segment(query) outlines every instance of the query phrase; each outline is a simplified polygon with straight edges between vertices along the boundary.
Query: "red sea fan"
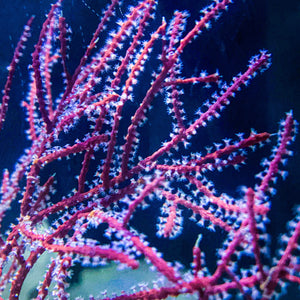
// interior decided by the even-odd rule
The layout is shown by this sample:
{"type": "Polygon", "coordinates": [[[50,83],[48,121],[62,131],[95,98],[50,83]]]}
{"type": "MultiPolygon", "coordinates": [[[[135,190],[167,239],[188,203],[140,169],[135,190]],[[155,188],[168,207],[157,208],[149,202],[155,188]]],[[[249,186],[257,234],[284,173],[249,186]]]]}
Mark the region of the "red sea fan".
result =
{"type": "MultiPolygon", "coordinates": [[[[69,281],[78,266],[101,268],[111,260],[120,267],[130,268],[133,275],[145,260],[156,272],[152,281],[115,294],[114,286],[107,286],[108,294],[100,290],[88,299],[165,299],[172,296],[191,295],[200,299],[235,298],[256,299],[269,299],[278,294],[278,288],[290,283],[299,284],[299,255],[300,213],[298,208],[295,216],[288,224],[288,233],[281,237],[282,243],[277,256],[272,257],[268,250],[270,244],[267,232],[267,224],[277,177],[286,177],[285,162],[293,153],[290,147],[296,136],[296,122],[291,111],[287,113],[277,133],[251,131],[207,146],[206,150],[198,148],[199,131],[203,131],[219,117],[233,101],[237,101],[239,92],[259,74],[270,66],[271,55],[266,51],[259,51],[227,84],[218,72],[186,75],[182,56],[194,40],[213,25],[219,17],[234,5],[231,0],[216,0],[201,11],[194,25],[187,24],[189,16],[187,12],[176,11],[170,21],[155,16],[156,0],[144,0],[131,6],[112,0],[102,16],[100,22],[76,68],[71,68],[68,57],[71,32],[63,15],[64,0],[60,0],[52,5],[40,32],[32,57],[28,97],[22,103],[27,115],[29,146],[16,164],[14,171],[4,170],[1,190],[0,219],[3,223],[10,213],[9,209],[19,204],[19,216],[6,232],[1,231],[0,292],[8,299],[24,299],[22,287],[45,253],[51,253],[48,267],[36,288],[34,299],[70,299],[69,281]],[[232,197],[213,184],[214,173],[230,168],[238,168],[245,164],[252,165],[251,152],[261,146],[270,148],[270,143],[274,144],[269,157],[264,159],[255,184],[245,182],[239,196],[232,197]],[[147,232],[145,223],[155,223],[160,241],[178,240],[194,222],[200,228],[190,235],[197,243],[187,251],[194,257],[190,269],[184,268],[177,262],[169,260],[156,249],[152,235],[147,232]],[[147,146],[149,131],[154,137],[160,133],[143,129],[156,117],[148,111],[163,100],[166,106],[165,127],[171,130],[165,141],[147,146]],[[193,117],[185,110],[186,86],[204,87],[211,96],[198,107],[193,117]],[[211,238],[216,239],[215,231],[219,234],[217,244],[211,247],[218,252],[214,260],[209,262],[204,252],[211,238]],[[122,18],[117,20],[117,10],[122,10],[122,18]],[[54,85],[59,77],[61,83],[54,85]]],[[[13,84],[13,77],[30,34],[33,18],[29,18],[8,70],[8,75],[2,98],[0,127],[5,130],[5,121],[13,84]]]]}

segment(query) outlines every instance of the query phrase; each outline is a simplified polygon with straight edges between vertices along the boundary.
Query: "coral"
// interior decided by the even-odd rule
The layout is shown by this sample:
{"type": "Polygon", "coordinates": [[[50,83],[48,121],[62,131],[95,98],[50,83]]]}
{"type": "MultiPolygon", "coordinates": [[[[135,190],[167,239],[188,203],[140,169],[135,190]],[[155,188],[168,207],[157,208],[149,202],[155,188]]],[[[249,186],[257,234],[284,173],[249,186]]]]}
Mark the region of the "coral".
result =
{"type": "MultiPolygon", "coordinates": [[[[133,275],[143,259],[156,271],[154,281],[116,294],[99,291],[88,299],[165,299],[170,296],[193,295],[199,299],[234,298],[240,296],[246,299],[268,299],[284,292],[284,287],[290,283],[299,284],[299,257],[300,211],[296,208],[294,217],[288,224],[288,232],[282,236],[276,257],[269,251],[270,243],[267,226],[278,177],[286,178],[286,159],[294,154],[291,145],[295,138],[297,124],[290,110],[281,122],[277,133],[251,130],[244,134],[236,132],[229,138],[211,143],[203,141],[200,132],[210,129],[231,103],[238,100],[240,91],[270,66],[271,55],[263,49],[256,55],[227,84],[218,71],[193,75],[185,70],[183,57],[192,42],[214,25],[223,13],[229,16],[232,0],[216,0],[202,10],[194,26],[190,25],[188,12],[175,11],[171,21],[155,16],[156,0],[143,0],[131,7],[122,5],[119,0],[112,0],[101,17],[100,22],[77,66],[73,69],[69,60],[71,31],[63,14],[63,0],[53,4],[41,28],[32,56],[28,95],[22,104],[27,116],[27,135],[29,144],[12,172],[4,169],[1,190],[0,218],[2,222],[0,244],[0,291],[11,300],[22,298],[22,289],[26,279],[46,254],[52,253],[50,262],[37,288],[35,299],[70,299],[68,288],[72,272],[79,266],[101,268],[111,260],[120,268],[129,268],[133,275]],[[261,161],[260,172],[253,176],[252,182],[245,182],[237,194],[230,196],[228,192],[220,192],[215,173],[221,172],[221,177],[233,176],[232,170],[255,164],[254,151],[263,157],[270,149],[270,155],[261,161]],[[186,235],[192,223],[199,226],[191,236],[195,242],[189,251],[193,258],[190,268],[166,258],[166,253],[160,253],[154,245],[158,240],[171,243],[186,235]],[[2,230],[10,209],[19,205],[19,215],[6,232],[2,230]],[[192,91],[199,104],[195,113],[191,113],[187,101],[192,91]],[[156,242],[147,228],[148,223],[156,224],[156,242]],[[217,239],[211,248],[217,252],[215,257],[206,251],[211,239],[217,239]],[[159,132],[154,130],[154,122],[161,122],[159,132]],[[117,11],[122,9],[122,18],[117,20],[117,11]],[[155,110],[156,105],[165,109],[155,110]],[[201,100],[204,94],[209,100],[201,100]]],[[[13,78],[22,57],[34,20],[32,16],[24,29],[10,65],[2,99],[0,129],[5,130],[7,113],[14,84],[13,78]]]]}

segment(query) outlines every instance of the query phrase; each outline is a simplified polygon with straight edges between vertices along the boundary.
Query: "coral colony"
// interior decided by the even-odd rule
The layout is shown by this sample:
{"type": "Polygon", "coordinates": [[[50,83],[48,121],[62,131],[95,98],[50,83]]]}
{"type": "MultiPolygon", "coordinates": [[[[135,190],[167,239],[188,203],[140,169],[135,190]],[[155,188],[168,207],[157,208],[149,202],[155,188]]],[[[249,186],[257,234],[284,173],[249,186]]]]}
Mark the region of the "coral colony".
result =
{"type": "MultiPolygon", "coordinates": [[[[270,258],[267,224],[277,176],[286,177],[284,167],[287,157],[293,155],[290,146],[295,137],[295,121],[290,111],[280,123],[278,133],[254,132],[240,134],[208,146],[207,150],[195,150],[193,143],[201,130],[216,119],[255,76],[270,66],[270,54],[263,50],[244,64],[241,74],[235,74],[230,83],[225,84],[218,73],[201,73],[199,77],[182,77],[181,55],[195,38],[210,27],[222,13],[234,5],[231,0],[216,0],[203,10],[193,28],[185,30],[188,13],[176,11],[168,25],[164,19],[154,20],[155,0],[142,0],[133,7],[123,7],[122,11],[127,13],[121,21],[114,19],[120,0],[111,0],[77,68],[71,72],[68,66],[68,54],[70,31],[62,14],[62,0],[58,0],[51,8],[42,27],[32,56],[31,77],[27,99],[22,104],[27,114],[28,138],[31,143],[17,163],[13,172],[4,169],[2,179],[0,216],[2,222],[7,218],[14,203],[20,203],[20,215],[8,229],[1,229],[1,293],[10,300],[22,298],[22,286],[44,252],[53,254],[36,290],[35,299],[69,299],[68,286],[74,265],[101,267],[109,261],[132,270],[138,269],[143,259],[157,272],[157,279],[114,295],[113,287],[107,287],[107,293],[100,290],[88,299],[164,299],[181,295],[185,298],[191,296],[201,299],[269,299],[284,293],[286,286],[300,284],[299,263],[300,209],[296,209],[296,216],[288,224],[288,232],[281,237],[280,251],[270,258]],[[185,224],[196,222],[205,234],[194,233],[194,248],[189,250],[193,258],[190,269],[180,267],[179,262],[169,261],[152,245],[149,237],[136,222],[140,214],[151,207],[156,208],[160,215],[152,215],[157,221],[157,234],[161,240],[177,238],[185,233],[185,224]],[[246,164],[249,153],[268,142],[275,144],[269,157],[264,159],[255,186],[245,186],[237,199],[218,191],[209,178],[214,172],[246,164]],[[143,125],[147,124],[150,108],[163,98],[169,115],[165,121],[171,124],[169,137],[150,153],[140,151],[146,138],[143,125]],[[184,107],[184,86],[209,86],[210,99],[203,102],[192,119],[188,120],[184,107]],[[205,247],[207,236],[215,230],[220,232],[221,243],[214,262],[208,262],[205,247]],[[73,187],[66,193],[56,187],[64,185],[59,174],[67,162],[72,166],[73,187]],[[53,74],[61,69],[63,90],[54,97],[53,74]],[[97,45],[110,35],[102,48],[97,45]],[[105,29],[108,25],[114,29],[108,34],[105,29]],[[144,96],[136,98],[137,90],[144,96]]],[[[28,22],[16,48],[3,92],[0,122],[1,128],[5,127],[5,118],[13,85],[13,76],[30,33],[33,17],[28,22]]]]}

